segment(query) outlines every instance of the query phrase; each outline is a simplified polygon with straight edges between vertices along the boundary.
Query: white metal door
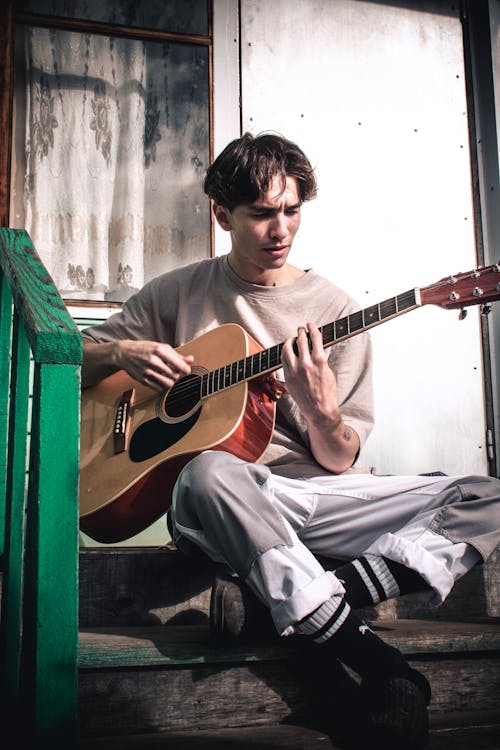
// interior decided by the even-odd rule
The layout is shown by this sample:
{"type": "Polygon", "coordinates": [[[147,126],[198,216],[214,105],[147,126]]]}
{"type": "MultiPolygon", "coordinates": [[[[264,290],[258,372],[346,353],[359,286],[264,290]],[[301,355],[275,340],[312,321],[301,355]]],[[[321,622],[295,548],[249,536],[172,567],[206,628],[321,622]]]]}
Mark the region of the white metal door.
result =
{"type": "MultiPolygon", "coordinates": [[[[462,34],[457,3],[415,3],[415,8],[357,0],[241,0],[241,74],[243,129],[255,133],[276,130],[301,145],[317,169],[320,197],[303,208],[303,221],[290,262],[302,267],[312,267],[351,293],[363,307],[476,265],[462,34]]],[[[449,473],[487,473],[482,362],[478,309],[471,308],[464,322],[454,313],[427,306],[372,330],[375,358],[376,426],[361,459],[381,473],[415,473],[439,470],[449,473]]]]}

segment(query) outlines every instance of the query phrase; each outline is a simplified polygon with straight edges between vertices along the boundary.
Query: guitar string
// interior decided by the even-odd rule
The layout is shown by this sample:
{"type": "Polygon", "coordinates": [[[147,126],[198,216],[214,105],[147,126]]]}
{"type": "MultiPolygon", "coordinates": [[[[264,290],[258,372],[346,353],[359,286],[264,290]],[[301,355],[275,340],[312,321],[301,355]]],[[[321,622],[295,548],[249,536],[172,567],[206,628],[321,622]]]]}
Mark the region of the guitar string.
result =
{"type": "MultiPolygon", "coordinates": [[[[253,370],[255,363],[262,367],[262,356],[266,355],[270,361],[273,356],[272,350],[277,350],[276,355],[281,353],[283,342],[222,366],[202,375],[189,375],[185,376],[167,392],[172,394],[166,398],[171,405],[177,404],[189,397],[193,397],[202,392],[204,386],[211,376],[214,381],[217,373],[218,387],[206,394],[211,395],[235,384],[232,380],[234,374],[239,375],[240,370],[244,372],[242,380],[236,380],[236,384],[257,377],[267,369],[279,369],[281,358],[274,363],[253,375],[246,375],[249,364],[253,370]],[[224,382],[228,376],[231,381],[228,385],[224,382]]],[[[346,328],[346,334],[336,335],[327,346],[336,344],[338,340],[359,334],[376,323],[371,323],[354,330],[350,330],[350,322],[354,318],[359,317],[362,323],[367,312],[378,308],[379,314],[376,322],[382,322],[395,313],[399,314],[405,311],[405,304],[415,302],[415,288],[399,295],[350,314],[336,321],[331,322],[319,327],[320,332],[324,335],[325,329],[329,328],[333,330],[346,328]],[[385,316],[379,313],[386,305],[396,305],[390,309],[385,316]],[[402,306],[402,310],[397,309],[402,306]]]]}
{"type": "MultiPolygon", "coordinates": [[[[244,373],[242,380],[248,380],[261,374],[267,369],[278,369],[280,361],[274,362],[260,370],[256,375],[247,375],[248,364],[253,369],[255,363],[261,369],[263,355],[267,356],[269,363],[273,356],[272,349],[281,356],[282,343],[281,343],[222,366],[200,376],[186,376],[177,384],[170,389],[171,394],[170,403],[178,403],[187,396],[194,395],[200,391],[199,385],[201,380],[202,389],[210,377],[215,381],[217,373],[217,387],[206,395],[211,395],[235,384],[233,380],[233,373],[239,376],[240,370],[244,373]],[[227,376],[231,382],[226,384],[227,376]]],[[[335,334],[324,346],[334,345],[340,339],[353,336],[390,317],[395,313],[400,314],[409,309],[406,303],[415,304],[415,288],[403,293],[355,312],[336,321],[331,322],[319,327],[324,339],[326,329],[331,329],[335,334]],[[357,330],[351,330],[351,324],[354,318],[358,317],[362,323],[369,311],[378,310],[376,322],[365,325],[361,325],[357,330]],[[391,306],[386,315],[381,315],[381,310],[388,305],[396,305],[393,312],[391,306]],[[338,335],[337,329],[345,329],[347,333],[338,335]],[[402,305],[401,311],[397,308],[402,305]]],[[[473,278],[470,273],[460,274],[442,279],[420,290],[421,292],[435,291],[451,285],[455,287],[458,282],[473,278]]],[[[485,273],[490,273],[496,266],[490,266],[480,270],[480,277],[484,277],[485,273]]]]}

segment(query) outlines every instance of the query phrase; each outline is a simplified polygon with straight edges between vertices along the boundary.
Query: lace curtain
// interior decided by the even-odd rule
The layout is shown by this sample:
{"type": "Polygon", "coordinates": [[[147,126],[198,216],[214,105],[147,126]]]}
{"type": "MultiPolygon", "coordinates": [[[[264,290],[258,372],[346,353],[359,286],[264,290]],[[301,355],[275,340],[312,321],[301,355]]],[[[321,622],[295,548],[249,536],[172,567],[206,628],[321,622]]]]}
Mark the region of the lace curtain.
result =
{"type": "Polygon", "coordinates": [[[94,299],[123,300],[156,274],[210,254],[209,205],[200,185],[209,159],[207,49],[170,42],[150,42],[30,27],[24,31],[25,79],[16,91],[16,129],[24,122],[24,151],[18,154],[14,212],[17,226],[25,226],[63,297],[94,299]],[[20,172],[24,176],[21,200],[20,172]]]}

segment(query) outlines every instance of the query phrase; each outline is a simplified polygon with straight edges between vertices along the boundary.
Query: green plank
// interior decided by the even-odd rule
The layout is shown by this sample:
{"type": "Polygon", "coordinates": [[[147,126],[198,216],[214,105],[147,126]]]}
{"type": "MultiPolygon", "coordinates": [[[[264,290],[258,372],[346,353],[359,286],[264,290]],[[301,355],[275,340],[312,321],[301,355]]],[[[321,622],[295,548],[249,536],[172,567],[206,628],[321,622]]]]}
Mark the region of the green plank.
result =
{"type": "Polygon", "coordinates": [[[77,730],[78,556],[78,499],[80,367],[71,365],[36,365],[34,373],[30,472],[28,495],[25,599],[22,665],[24,703],[28,720],[34,722],[36,736],[47,740],[68,739],[77,730]]]}
{"type": "Polygon", "coordinates": [[[5,535],[5,514],[7,471],[8,425],[9,392],[10,380],[10,360],[12,329],[12,296],[7,281],[2,273],[0,273],[0,395],[0,556],[4,555],[5,535]]]}
{"type": "Polygon", "coordinates": [[[27,233],[23,230],[0,228],[0,266],[8,282],[14,301],[16,310],[26,330],[35,361],[42,363],[56,363],[79,364],[82,358],[81,336],[54,284],[52,279],[40,259],[27,233]]]}
{"type": "MultiPolygon", "coordinates": [[[[277,637],[261,643],[233,643],[223,644],[210,640],[207,627],[169,626],[96,628],[81,629],[79,636],[79,669],[101,669],[151,667],[174,668],[255,662],[276,661],[293,658],[308,648],[310,656],[314,652],[301,636],[281,639],[277,637]]],[[[488,653],[495,659],[500,652],[500,624],[496,619],[477,622],[458,622],[423,620],[375,620],[369,624],[386,641],[408,655],[425,654],[429,656],[452,656],[476,653],[484,654],[488,653]]]]}
{"type": "Polygon", "coordinates": [[[303,644],[297,639],[277,637],[262,643],[225,644],[217,643],[210,639],[207,627],[169,626],[164,627],[154,626],[148,628],[128,627],[80,629],[79,636],[79,669],[150,667],[173,667],[203,665],[217,665],[236,662],[240,663],[288,660],[303,644]]]}
{"type": "Polygon", "coordinates": [[[9,430],[9,447],[7,481],[7,497],[5,527],[5,557],[2,586],[2,601],[0,631],[0,662],[4,665],[2,676],[6,699],[12,709],[16,708],[19,698],[20,676],[19,671],[22,640],[22,599],[25,499],[26,477],[27,431],[29,391],[30,355],[29,344],[23,329],[15,321],[13,332],[13,346],[9,430]]]}

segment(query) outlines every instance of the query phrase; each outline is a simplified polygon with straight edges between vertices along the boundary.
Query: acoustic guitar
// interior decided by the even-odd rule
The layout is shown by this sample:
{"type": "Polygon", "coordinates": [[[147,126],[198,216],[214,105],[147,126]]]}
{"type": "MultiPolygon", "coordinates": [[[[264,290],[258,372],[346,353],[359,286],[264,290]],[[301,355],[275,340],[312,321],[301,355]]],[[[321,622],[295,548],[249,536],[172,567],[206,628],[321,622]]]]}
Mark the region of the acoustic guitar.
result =
{"type": "MultiPolygon", "coordinates": [[[[272,374],[281,367],[282,342],[264,350],[240,325],[226,323],[179,347],[177,351],[183,355],[193,355],[195,364],[190,375],[182,377],[170,390],[159,393],[135,381],[124,371],[116,372],[95,385],[82,391],[81,421],[80,496],[80,528],[94,540],[106,543],[121,542],[142,531],[163,515],[171,505],[173,488],[182,469],[194,456],[207,449],[228,451],[248,462],[258,461],[270,443],[275,421],[276,401],[285,391],[272,374]]],[[[487,303],[500,299],[500,263],[444,278],[432,285],[414,289],[320,327],[325,348],[424,305],[431,304],[447,309],[459,308],[465,316],[467,306],[487,303]]]]}

